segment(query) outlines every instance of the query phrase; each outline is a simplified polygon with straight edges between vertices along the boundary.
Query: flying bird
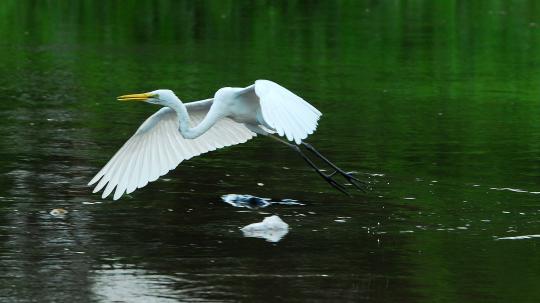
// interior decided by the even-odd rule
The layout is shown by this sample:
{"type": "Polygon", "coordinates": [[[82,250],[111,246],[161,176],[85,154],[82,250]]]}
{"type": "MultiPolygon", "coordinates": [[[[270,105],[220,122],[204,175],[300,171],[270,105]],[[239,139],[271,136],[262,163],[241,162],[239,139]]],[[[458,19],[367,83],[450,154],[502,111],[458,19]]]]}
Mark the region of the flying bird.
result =
{"type": "Polygon", "coordinates": [[[254,84],[244,88],[225,87],[218,89],[213,98],[183,104],[172,90],[161,89],[145,93],[125,95],[118,97],[118,101],[140,101],[164,106],[148,118],[88,184],[97,184],[93,191],[95,193],[103,189],[102,198],[105,198],[114,191],[113,199],[117,200],[125,193],[129,193],[154,181],[176,167],[183,161],[213,150],[245,142],[258,135],[267,136],[285,144],[295,151],[328,183],[342,192],[348,194],[344,186],[335,180],[333,176],[340,175],[357,188],[363,190],[363,182],[338,167],[321,154],[311,145],[303,141],[316,130],[318,121],[322,114],[313,106],[287,89],[274,82],[267,80],[257,80],[254,84]],[[334,173],[326,174],[303,152],[301,146],[334,169],[334,173]]]}

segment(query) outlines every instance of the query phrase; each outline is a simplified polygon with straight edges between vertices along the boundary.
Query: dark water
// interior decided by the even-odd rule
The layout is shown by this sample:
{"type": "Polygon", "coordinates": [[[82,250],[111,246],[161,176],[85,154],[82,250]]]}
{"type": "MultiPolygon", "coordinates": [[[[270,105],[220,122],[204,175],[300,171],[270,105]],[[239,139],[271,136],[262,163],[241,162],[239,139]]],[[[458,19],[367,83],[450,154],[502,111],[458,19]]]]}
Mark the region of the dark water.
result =
{"type": "Polygon", "coordinates": [[[176,302],[180,301],[253,302],[345,301],[396,302],[539,302],[540,267],[539,238],[499,239],[540,233],[540,2],[534,1],[440,1],[208,1],[187,2],[167,1],[3,1],[0,6],[0,154],[0,302],[176,302]],[[306,98],[324,113],[319,130],[309,140],[335,162],[369,180],[373,191],[349,198],[331,189],[287,148],[263,138],[187,161],[166,177],[116,202],[99,199],[85,184],[156,107],[145,104],[127,104],[114,101],[116,95],[170,87],[185,101],[206,98],[221,86],[244,86],[259,78],[272,79],[306,98]],[[291,227],[279,243],[244,237],[239,228],[276,213],[291,227]],[[220,201],[225,194],[245,194],[276,199],[295,199],[306,205],[275,205],[262,209],[236,208],[220,201]],[[49,210],[62,207],[69,212],[63,217],[50,216],[49,210]]]}

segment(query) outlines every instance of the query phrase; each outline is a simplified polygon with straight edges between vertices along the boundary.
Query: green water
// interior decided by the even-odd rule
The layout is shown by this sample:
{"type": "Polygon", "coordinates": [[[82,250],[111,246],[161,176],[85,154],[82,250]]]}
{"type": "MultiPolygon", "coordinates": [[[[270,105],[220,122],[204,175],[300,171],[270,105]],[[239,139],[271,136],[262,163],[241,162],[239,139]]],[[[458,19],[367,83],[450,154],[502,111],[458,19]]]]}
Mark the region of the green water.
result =
{"type": "Polygon", "coordinates": [[[538,302],[540,298],[540,238],[508,240],[498,238],[540,234],[540,1],[165,1],[5,1],[0,4],[0,156],[0,302],[167,302],[188,301],[241,302],[538,302]],[[189,160],[160,180],[118,201],[102,200],[85,185],[157,106],[116,102],[114,96],[169,87],[184,101],[208,98],[221,86],[246,86],[261,78],[274,80],[305,98],[324,113],[318,131],[308,140],[340,166],[359,172],[358,176],[369,181],[372,191],[349,198],[330,188],[287,148],[264,137],[189,160]],[[289,233],[277,244],[243,236],[239,228],[276,213],[291,226],[289,233]],[[276,205],[260,210],[236,209],[222,202],[220,196],[231,193],[298,200],[306,205],[276,205]],[[69,212],[63,219],[48,215],[52,208],[66,208],[69,212]]]}

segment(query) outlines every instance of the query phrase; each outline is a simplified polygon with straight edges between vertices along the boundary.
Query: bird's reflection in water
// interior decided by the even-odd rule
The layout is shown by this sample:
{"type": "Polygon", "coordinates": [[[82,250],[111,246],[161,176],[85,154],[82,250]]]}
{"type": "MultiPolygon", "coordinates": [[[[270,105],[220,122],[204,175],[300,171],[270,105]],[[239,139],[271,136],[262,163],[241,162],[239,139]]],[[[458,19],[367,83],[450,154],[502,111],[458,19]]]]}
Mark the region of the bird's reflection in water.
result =
{"type": "Polygon", "coordinates": [[[249,237],[262,238],[269,242],[277,242],[281,240],[289,231],[288,224],[283,221],[279,216],[273,215],[274,216],[267,217],[261,222],[250,224],[240,229],[243,233],[244,237],[249,237]]]}
{"type": "Polygon", "coordinates": [[[231,205],[235,207],[252,209],[263,208],[270,206],[272,204],[295,205],[306,205],[295,200],[291,199],[283,199],[278,201],[274,201],[269,198],[262,198],[250,195],[229,194],[221,196],[222,201],[231,205]]]}

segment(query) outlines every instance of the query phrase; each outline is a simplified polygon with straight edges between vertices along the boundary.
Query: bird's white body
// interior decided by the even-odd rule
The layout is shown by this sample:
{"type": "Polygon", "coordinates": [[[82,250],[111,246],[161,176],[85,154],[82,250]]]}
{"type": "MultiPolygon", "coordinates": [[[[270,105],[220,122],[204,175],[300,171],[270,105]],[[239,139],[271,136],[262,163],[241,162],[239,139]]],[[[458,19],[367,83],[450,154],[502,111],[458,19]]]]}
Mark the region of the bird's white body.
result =
{"type": "Polygon", "coordinates": [[[102,197],[106,197],[115,189],[114,200],[118,199],[125,193],[130,193],[165,174],[183,161],[211,150],[245,142],[258,134],[265,135],[275,133],[299,144],[309,135],[315,131],[321,112],[304,100],[280,85],[268,80],[257,80],[253,85],[243,88],[221,88],[215,94],[214,98],[183,104],[171,90],[159,90],[148,93],[122,96],[119,100],[145,101],[165,106],[147,119],[136,132],[89,183],[89,185],[98,182],[93,192],[97,192],[105,187],[102,197]]]}
{"type": "Polygon", "coordinates": [[[265,123],[262,117],[260,102],[254,102],[250,95],[237,94],[243,89],[237,88],[228,88],[223,88],[217,91],[215,97],[215,105],[221,108],[229,114],[226,116],[239,123],[242,123],[254,125],[265,123]]]}

